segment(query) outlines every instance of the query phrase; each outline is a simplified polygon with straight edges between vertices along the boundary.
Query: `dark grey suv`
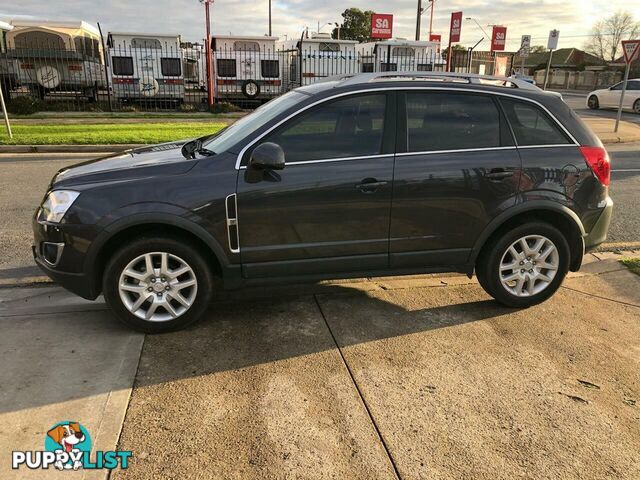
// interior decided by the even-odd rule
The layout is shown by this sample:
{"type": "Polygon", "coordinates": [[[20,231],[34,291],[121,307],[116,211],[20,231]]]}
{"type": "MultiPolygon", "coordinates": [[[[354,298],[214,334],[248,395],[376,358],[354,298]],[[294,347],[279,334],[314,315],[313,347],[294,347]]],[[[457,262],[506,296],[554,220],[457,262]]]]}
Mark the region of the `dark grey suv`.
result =
{"type": "Polygon", "coordinates": [[[214,136],[143,148],[66,168],[57,173],[33,219],[35,260],[50,277],[84,298],[94,299],[102,292],[114,312],[131,327],[148,332],[160,332],[183,327],[203,315],[219,277],[224,288],[279,282],[315,281],[319,279],[455,271],[473,275],[474,269],[483,288],[500,303],[522,308],[544,301],[555,292],[569,270],[579,270],[584,252],[605,241],[613,205],[608,193],[610,161],[600,141],[559,97],[519,80],[422,72],[413,74],[375,73],[331,80],[295,90],[273,100],[214,136]]]}

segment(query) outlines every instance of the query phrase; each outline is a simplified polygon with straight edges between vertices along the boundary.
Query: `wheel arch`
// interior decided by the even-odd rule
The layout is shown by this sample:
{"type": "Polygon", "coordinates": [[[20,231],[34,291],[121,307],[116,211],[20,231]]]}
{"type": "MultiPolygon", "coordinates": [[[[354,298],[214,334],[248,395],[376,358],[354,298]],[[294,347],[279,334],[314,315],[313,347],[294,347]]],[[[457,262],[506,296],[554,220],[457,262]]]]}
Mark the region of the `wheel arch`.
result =
{"type": "Polygon", "coordinates": [[[559,229],[567,239],[570,250],[570,271],[579,271],[584,253],[584,241],[585,231],[584,226],[576,213],[566,206],[544,201],[532,201],[509,209],[489,223],[475,243],[469,256],[468,263],[470,269],[468,273],[472,273],[477,260],[485,246],[491,244],[491,239],[514,227],[530,221],[543,221],[559,229]]]}
{"type": "Polygon", "coordinates": [[[167,236],[181,239],[192,244],[205,258],[213,273],[222,277],[229,266],[229,262],[224,250],[214,237],[202,227],[184,218],[166,214],[140,214],[128,217],[115,222],[108,226],[98,238],[93,242],[85,260],[84,271],[91,280],[93,293],[97,296],[102,290],[102,279],[105,267],[110,254],[129,240],[145,235],[167,236]]]}

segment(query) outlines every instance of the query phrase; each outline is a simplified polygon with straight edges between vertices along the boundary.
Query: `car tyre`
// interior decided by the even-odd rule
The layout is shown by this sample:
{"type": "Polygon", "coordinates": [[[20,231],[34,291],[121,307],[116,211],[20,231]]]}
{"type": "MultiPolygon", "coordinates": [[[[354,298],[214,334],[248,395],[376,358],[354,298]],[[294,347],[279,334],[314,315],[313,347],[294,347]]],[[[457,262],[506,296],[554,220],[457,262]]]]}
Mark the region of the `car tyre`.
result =
{"type": "Polygon", "coordinates": [[[640,99],[639,99],[635,101],[633,105],[633,112],[637,114],[640,114],[640,99]]]}
{"type": "Polygon", "coordinates": [[[593,95],[588,98],[588,107],[593,110],[595,110],[599,109],[599,101],[597,97],[598,96],[593,95]]]}
{"type": "Polygon", "coordinates": [[[569,269],[570,251],[567,240],[558,229],[549,224],[541,222],[531,222],[516,227],[490,239],[481,253],[476,264],[476,274],[480,284],[486,292],[500,303],[509,307],[526,308],[543,302],[552,296],[560,286],[569,269]],[[525,241],[527,248],[523,247],[525,241]]]}
{"type": "Polygon", "coordinates": [[[161,333],[182,329],[196,321],[203,315],[211,299],[213,284],[212,273],[203,256],[196,247],[176,238],[166,237],[141,237],[123,246],[113,254],[106,266],[103,277],[103,289],[106,302],[122,322],[135,330],[146,333],[161,333]],[[146,314],[153,308],[153,312],[150,317],[146,314]]]}

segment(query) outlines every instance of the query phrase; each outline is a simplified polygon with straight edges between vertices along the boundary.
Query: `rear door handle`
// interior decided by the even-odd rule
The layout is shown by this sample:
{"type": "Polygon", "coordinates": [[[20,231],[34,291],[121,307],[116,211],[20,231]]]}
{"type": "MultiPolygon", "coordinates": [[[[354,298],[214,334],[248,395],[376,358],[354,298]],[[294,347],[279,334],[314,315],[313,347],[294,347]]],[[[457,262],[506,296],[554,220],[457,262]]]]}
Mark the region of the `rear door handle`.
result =
{"type": "Polygon", "coordinates": [[[374,193],[380,187],[387,185],[388,182],[384,181],[378,181],[374,178],[365,178],[361,183],[356,185],[356,189],[357,189],[363,193],[374,193]]]}
{"type": "Polygon", "coordinates": [[[508,171],[504,169],[500,168],[495,168],[484,174],[484,176],[492,180],[500,180],[505,179],[514,175],[514,171],[508,171]]]}

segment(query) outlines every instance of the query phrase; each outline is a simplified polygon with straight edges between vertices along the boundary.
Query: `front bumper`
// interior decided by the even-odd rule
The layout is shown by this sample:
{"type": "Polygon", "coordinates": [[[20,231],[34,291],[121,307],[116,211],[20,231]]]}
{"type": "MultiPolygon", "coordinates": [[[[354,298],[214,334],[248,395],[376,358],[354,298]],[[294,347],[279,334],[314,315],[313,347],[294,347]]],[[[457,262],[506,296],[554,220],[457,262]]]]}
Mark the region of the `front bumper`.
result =
{"type": "Polygon", "coordinates": [[[40,222],[34,217],[32,225],[34,234],[34,241],[32,247],[34,261],[43,272],[62,287],[86,299],[94,300],[99,294],[94,277],[84,271],[86,251],[90,242],[86,239],[84,226],[65,226],[40,222]]]}
{"type": "Polygon", "coordinates": [[[608,196],[605,201],[605,205],[596,222],[584,239],[585,245],[585,251],[589,251],[595,249],[606,240],[612,216],[613,208],[613,200],[608,196]]]}

